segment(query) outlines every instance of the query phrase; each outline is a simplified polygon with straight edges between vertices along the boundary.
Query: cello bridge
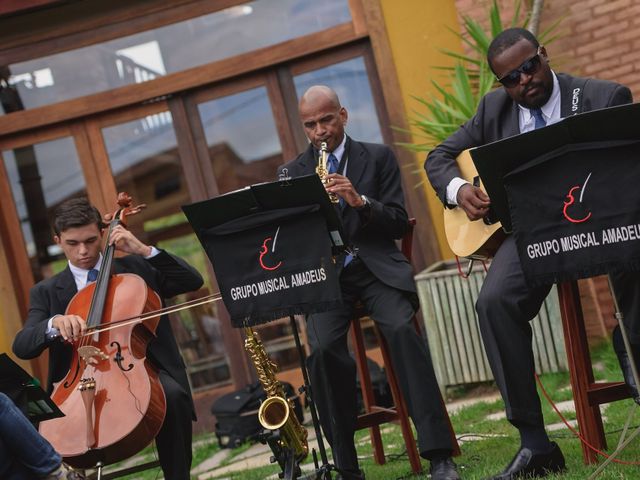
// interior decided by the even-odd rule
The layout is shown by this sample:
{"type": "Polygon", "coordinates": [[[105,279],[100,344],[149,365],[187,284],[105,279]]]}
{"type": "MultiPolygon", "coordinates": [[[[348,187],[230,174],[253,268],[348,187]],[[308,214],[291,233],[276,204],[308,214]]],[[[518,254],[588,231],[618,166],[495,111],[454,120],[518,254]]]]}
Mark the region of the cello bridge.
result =
{"type": "Polygon", "coordinates": [[[88,364],[96,364],[100,360],[105,360],[109,358],[107,355],[98,348],[94,346],[83,346],[78,348],[78,353],[84,362],[88,364]]]}

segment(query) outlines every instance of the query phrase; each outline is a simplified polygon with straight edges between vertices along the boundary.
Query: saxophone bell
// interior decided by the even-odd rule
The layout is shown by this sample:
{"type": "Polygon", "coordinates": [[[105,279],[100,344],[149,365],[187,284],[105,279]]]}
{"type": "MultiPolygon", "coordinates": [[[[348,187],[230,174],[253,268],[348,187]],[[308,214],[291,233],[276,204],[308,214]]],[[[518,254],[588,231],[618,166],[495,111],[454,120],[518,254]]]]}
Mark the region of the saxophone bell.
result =
{"type": "Polygon", "coordinates": [[[286,422],[290,413],[288,402],[281,397],[275,396],[273,397],[268,397],[260,406],[258,414],[259,421],[264,428],[271,430],[275,430],[281,428],[286,422]]]}
{"type": "Polygon", "coordinates": [[[288,399],[278,396],[268,397],[264,402],[262,402],[258,412],[258,418],[260,423],[265,429],[272,430],[280,430],[282,438],[286,439],[287,446],[292,449],[296,458],[304,459],[308,453],[308,446],[306,436],[302,437],[298,434],[299,425],[288,399]]]}

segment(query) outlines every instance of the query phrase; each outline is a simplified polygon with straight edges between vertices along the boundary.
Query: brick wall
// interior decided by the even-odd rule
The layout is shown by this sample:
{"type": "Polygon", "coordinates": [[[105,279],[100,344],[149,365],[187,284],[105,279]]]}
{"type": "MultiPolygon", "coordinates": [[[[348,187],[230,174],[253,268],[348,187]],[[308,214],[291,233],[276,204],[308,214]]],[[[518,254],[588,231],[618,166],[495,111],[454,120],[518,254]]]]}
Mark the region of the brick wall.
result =
{"type": "MultiPolygon", "coordinates": [[[[547,0],[544,5],[541,21],[540,31],[543,31],[558,19],[562,19],[558,31],[559,37],[549,44],[547,50],[554,69],[573,74],[593,77],[615,81],[626,85],[630,88],[636,101],[640,101],[640,0],[547,0]]],[[[491,2],[487,0],[455,0],[459,14],[467,15],[482,22],[486,17],[491,2]]],[[[498,0],[504,19],[510,19],[513,12],[514,0],[498,0]]]]}

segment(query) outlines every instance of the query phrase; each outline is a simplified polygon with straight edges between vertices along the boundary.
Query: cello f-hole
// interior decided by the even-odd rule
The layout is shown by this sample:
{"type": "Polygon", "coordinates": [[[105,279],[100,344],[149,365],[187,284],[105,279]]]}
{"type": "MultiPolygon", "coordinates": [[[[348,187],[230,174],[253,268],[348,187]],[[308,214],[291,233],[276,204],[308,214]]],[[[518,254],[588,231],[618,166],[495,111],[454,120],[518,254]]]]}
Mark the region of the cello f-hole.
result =
{"type": "Polygon", "coordinates": [[[74,376],[70,382],[66,382],[63,384],[64,388],[69,388],[74,384],[76,379],[78,376],[80,368],[79,359],[78,360],[76,363],[74,376]]]}
{"type": "Polygon", "coordinates": [[[119,343],[115,341],[113,341],[110,345],[112,348],[115,344],[117,351],[114,357],[114,361],[118,364],[118,366],[121,370],[125,372],[129,371],[133,368],[134,364],[130,363],[127,369],[122,366],[122,360],[123,362],[124,358],[121,352],[122,352],[121,347],[119,343]]]}

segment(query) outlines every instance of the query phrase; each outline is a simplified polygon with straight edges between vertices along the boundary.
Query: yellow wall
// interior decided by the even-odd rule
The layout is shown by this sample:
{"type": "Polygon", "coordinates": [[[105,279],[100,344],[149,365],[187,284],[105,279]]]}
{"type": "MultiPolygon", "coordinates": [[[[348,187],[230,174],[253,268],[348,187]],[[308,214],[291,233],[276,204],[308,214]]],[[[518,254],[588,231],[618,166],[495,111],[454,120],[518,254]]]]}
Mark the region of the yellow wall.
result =
{"type": "MultiPolygon", "coordinates": [[[[440,53],[439,49],[463,51],[459,40],[449,29],[460,31],[454,0],[380,0],[386,27],[397,73],[407,118],[412,118],[416,110],[425,113],[424,109],[412,96],[428,97],[436,92],[431,83],[431,78],[442,80],[442,74],[433,67],[454,64],[450,58],[440,53]]],[[[426,153],[415,154],[416,168],[416,185],[423,183],[417,188],[426,195],[443,259],[454,256],[447,245],[442,224],[442,204],[437,198],[424,173],[423,166],[426,153]]],[[[413,143],[420,143],[425,140],[414,134],[413,143]]]]}
{"type": "MultiPolygon", "coordinates": [[[[17,361],[11,350],[11,346],[15,335],[22,327],[21,317],[17,303],[11,275],[6,258],[6,251],[0,238],[0,353],[6,353],[15,360],[17,361]]],[[[31,371],[31,367],[30,362],[22,361],[17,362],[28,371],[31,371]]]]}

